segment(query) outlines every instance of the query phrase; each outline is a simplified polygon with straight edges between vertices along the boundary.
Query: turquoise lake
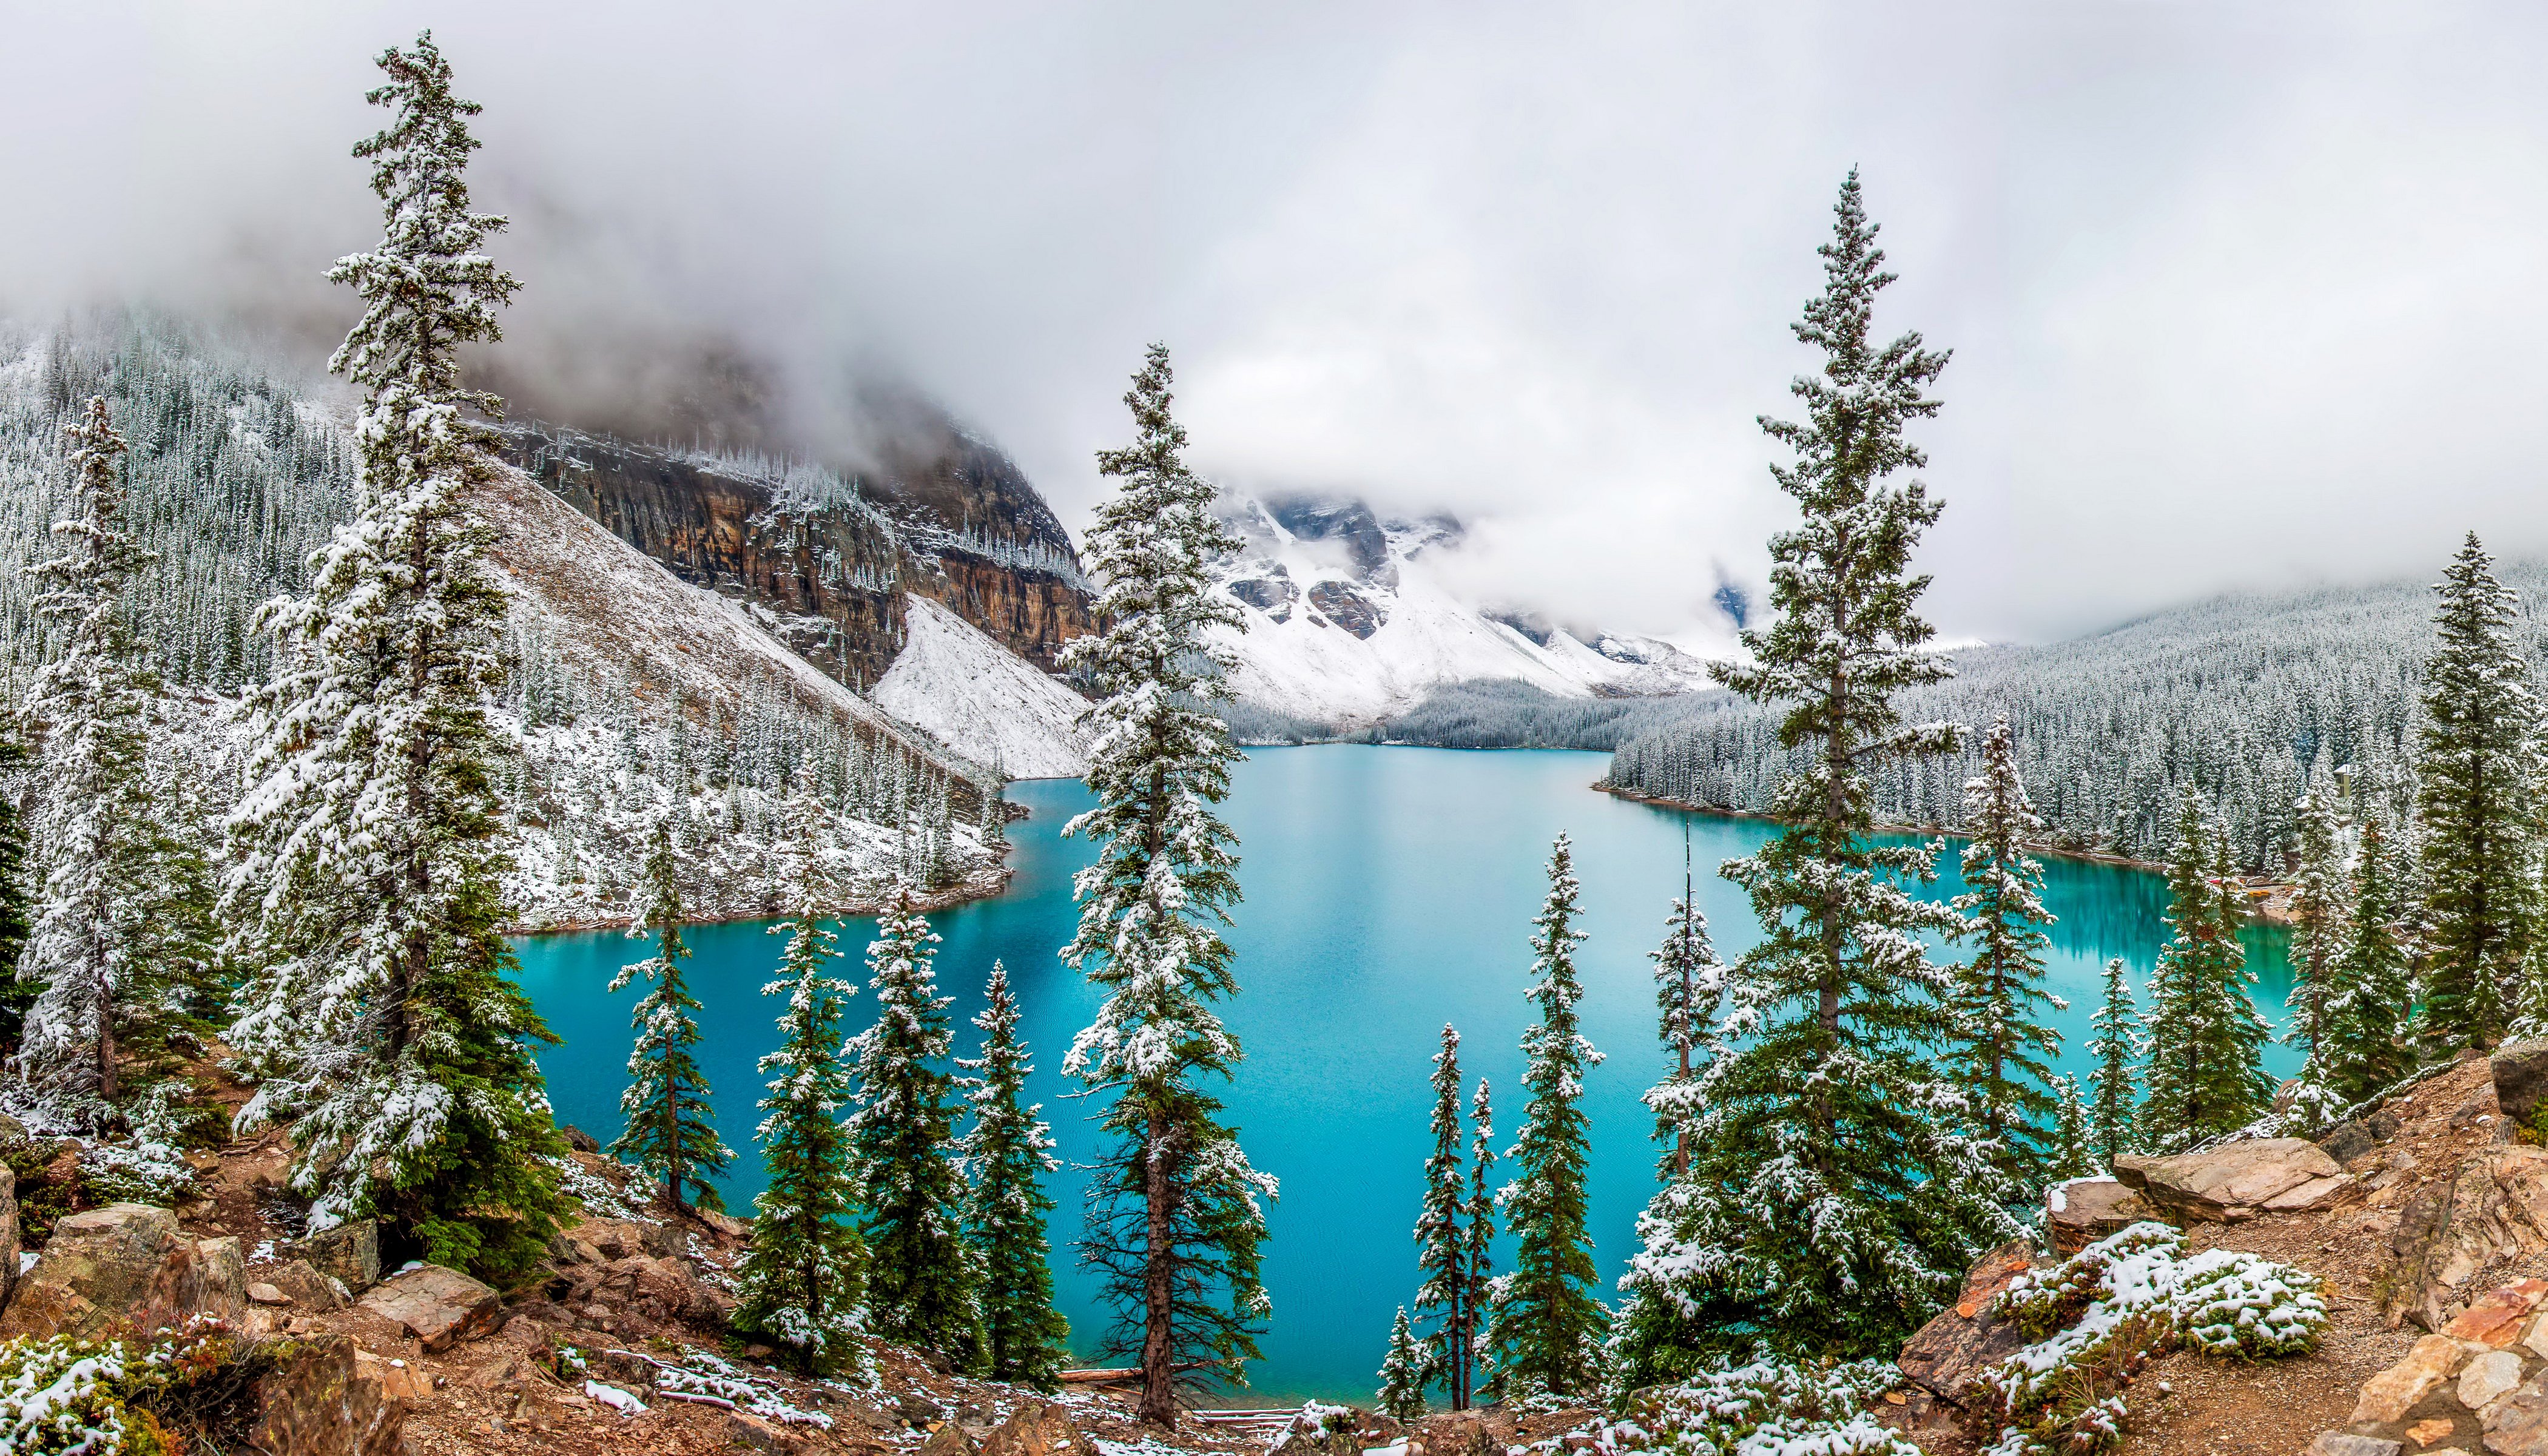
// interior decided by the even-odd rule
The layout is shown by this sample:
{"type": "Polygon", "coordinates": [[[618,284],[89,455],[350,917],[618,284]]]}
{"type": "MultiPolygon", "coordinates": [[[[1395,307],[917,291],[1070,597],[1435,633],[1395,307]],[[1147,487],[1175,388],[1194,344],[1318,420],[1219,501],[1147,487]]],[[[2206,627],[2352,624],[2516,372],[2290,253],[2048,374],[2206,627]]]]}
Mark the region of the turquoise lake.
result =
{"type": "MultiPolygon", "coordinates": [[[[1544,894],[1544,861],[1559,830],[1573,834],[1584,894],[1584,1031],[1608,1057],[1587,1077],[1586,1105],[1594,1136],[1592,1228],[1605,1278],[1615,1278],[1633,1249],[1633,1222],[1655,1186],[1651,1119],[1638,1097],[1662,1072],[1648,956],[1682,883],[1684,822],[1690,824],[1700,902],[1727,959],[1758,938],[1741,893],[1712,870],[1768,837],[1766,824],[1629,804],[1589,788],[1606,769],[1605,755],[1323,746],[1253,751],[1236,770],[1227,815],[1239,838],[1244,900],[1230,934],[1243,992],[1224,1009],[1247,1052],[1227,1100],[1254,1165],[1283,1180],[1264,1265],[1275,1311],[1252,1381],[1262,1398],[1370,1397],[1393,1312],[1416,1286],[1412,1237],[1430,1106],[1429,1062],[1445,1020],[1462,1031],[1465,1076],[1493,1080],[1501,1148],[1517,1126],[1530,922],[1544,894]]],[[[983,981],[994,958],[1006,960],[1039,1071],[1032,1082],[1067,1164],[1092,1155],[1088,1113],[1056,1068],[1096,998],[1055,956],[1076,924],[1068,880],[1087,851],[1057,831],[1089,798],[1077,781],[1044,779],[1012,787],[1032,817],[1014,826],[1016,880],[1002,897],[937,914],[939,986],[954,998],[958,1052],[970,1055],[983,981]]],[[[518,942],[522,982],[564,1044],[541,1056],[560,1117],[607,1140],[617,1133],[634,989],[609,995],[610,975],[647,949],[615,933],[541,937],[518,942]]],[[[2145,870],[2048,860],[2053,992],[2065,997],[2063,1070],[2085,1074],[2084,1044],[2105,958],[2126,957],[2138,995],[2164,937],[2165,882],[2145,870]]],[[[759,996],[780,947],[760,923],[696,927],[689,980],[705,1009],[705,1060],[726,1140],[743,1154],[726,1197],[742,1213],[761,1184],[752,1144],[757,1057],[774,1046],[776,999],[759,996]]],[[[1106,1320],[1074,1255],[1081,1176],[1068,1165],[1053,1179],[1056,1283],[1081,1360],[1092,1359],[1106,1320]]],[[[2260,1009],[2280,1027],[2289,978],[2283,932],[2256,926],[2246,933],[2260,1009]]],[[[2278,1078],[2297,1070],[2298,1055],[2276,1045],[2266,1062],[2278,1078]]],[[[847,922],[843,949],[862,952],[872,922],[847,922]]],[[[1931,894],[1956,893],[1952,852],[1931,894]]],[[[870,1015],[864,990],[849,1007],[853,1030],[870,1015]]],[[[864,988],[863,957],[842,968],[864,988]]]]}

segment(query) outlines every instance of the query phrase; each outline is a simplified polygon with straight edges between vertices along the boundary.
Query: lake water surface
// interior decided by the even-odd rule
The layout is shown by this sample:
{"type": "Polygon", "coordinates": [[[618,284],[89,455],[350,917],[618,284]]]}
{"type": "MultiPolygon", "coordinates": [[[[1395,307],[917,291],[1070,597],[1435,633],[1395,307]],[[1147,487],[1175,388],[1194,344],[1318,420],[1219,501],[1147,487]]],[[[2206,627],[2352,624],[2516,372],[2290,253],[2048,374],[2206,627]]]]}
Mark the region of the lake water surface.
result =
{"type": "MultiPolygon", "coordinates": [[[[1585,1102],[1594,1137],[1591,1222],[1604,1278],[1615,1278],[1633,1249],[1633,1222],[1655,1185],[1651,1116],[1637,1099],[1662,1071],[1648,956],[1682,881],[1684,823],[1690,824],[1701,907],[1727,959],[1758,939],[1742,894],[1712,869],[1767,838],[1768,825],[1631,804],[1589,789],[1606,768],[1600,755],[1323,746],[1253,751],[1235,771],[1227,814],[1240,840],[1242,903],[1231,936],[1242,992],[1224,1009],[1247,1055],[1226,1097],[1251,1160],[1283,1181],[1264,1265],[1275,1313],[1252,1383],[1264,1398],[1369,1398],[1393,1312],[1417,1283],[1412,1238],[1430,1107],[1429,1062],[1445,1020],[1461,1029],[1466,1078],[1492,1078],[1501,1149],[1517,1126],[1530,921],[1545,893],[1543,866],[1556,832],[1573,834],[1584,894],[1584,1031],[1608,1058],[1588,1076],[1585,1102]]],[[[955,997],[958,1052],[970,1055],[984,979],[994,958],[1006,960],[1038,1069],[1032,1084],[1067,1162],[1092,1155],[1087,1106],[1057,1074],[1062,1052],[1096,1004],[1088,986],[1055,958],[1076,924],[1068,881],[1088,851],[1057,831],[1089,798],[1077,781],[1042,780],[1013,786],[1033,817],[1013,827],[1017,879],[1004,896],[938,914],[940,986],[955,997]]],[[[616,934],[548,936],[519,942],[522,982],[564,1044],[541,1056],[560,1117],[607,1140],[616,1134],[635,989],[607,994],[609,976],[648,948],[616,934]]],[[[690,985],[705,1007],[703,1056],[727,1141],[742,1153],[726,1196],[743,1213],[762,1182],[753,1146],[758,1056],[774,1046],[776,1000],[757,994],[774,970],[780,942],[757,922],[694,928],[690,985]]],[[[2054,992],[2065,997],[2063,1069],[2085,1076],[2085,1041],[2106,957],[2124,956],[2144,1002],[2146,973],[2165,938],[2163,879],[2121,866],[2048,861],[2054,992]]],[[[1072,1252],[1082,1175],[1068,1166],[1053,1181],[1056,1283],[1079,1356],[1093,1359],[1105,1318],[1072,1252]]],[[[2260,1007],[2279,1029],[2289,978],[2283,932],[2259,927],[2246,933],[2260,1007]]],[[[2266,1061],[2278,1078],[2297,1070],[2297,1055],[2277,1045],[2266,1061]]],[[[862,952],[871,921],[845,924],[843,949],[862,952]]],[[[853,1030],[872,1015],[864,989],[849,1005],[853,1030]]],[[[1933,894],[1956,893],[1952,853],[1933,894]]],[[[864,988],[863,959],[842,971],[864,988]]]]}

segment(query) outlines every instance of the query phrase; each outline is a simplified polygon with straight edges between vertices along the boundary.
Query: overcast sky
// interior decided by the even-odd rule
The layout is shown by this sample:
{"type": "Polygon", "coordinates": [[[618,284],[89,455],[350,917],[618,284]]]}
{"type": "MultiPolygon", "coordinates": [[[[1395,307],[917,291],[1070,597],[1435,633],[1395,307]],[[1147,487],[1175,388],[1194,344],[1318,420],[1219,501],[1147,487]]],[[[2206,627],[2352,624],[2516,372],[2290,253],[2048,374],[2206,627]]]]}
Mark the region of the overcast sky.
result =
{"type": "Polygon", "coordinates": [[[1089,455],[1126,434],[1119,396],[1147,339],[1173,345],[1197,463],[1234,484],[1354,491],[1388,507],[1447,507],[1480,522],[1464,568],[1479,590],[1605,627],[1700,633],[1718,571],[1756,583],[1781,509],[1754,415],[1786,410],[1785,382],[1813,362],[1785,328],[1812,288],[1834,188],[1858,164],[1896,272],[1878,320],[1954,350],[1943,416],[1920,432],[1948,509],[1925,554],[1946,635],[2046,640],[2223,589],[2431,574],[2470,526],[2507,555],[2548,550],[2548,13],[2535,4],[6,4],[0,59],[0,309],[37,316],[96,296],[263,307],[323,332],[351,318],[315,277],[378,230],[351,142],[371,130],[369,55],[430,23],[484,115],[479,200],[517,219],[495,249],[525,281],[513,333],[562,398],[608,391],[703,341],[729,340],[779,372],[808,440],[853,448],[825,404],[844,369],[903,377],[1008,447],[1076,528],[1099,488],[1089,455]]]}

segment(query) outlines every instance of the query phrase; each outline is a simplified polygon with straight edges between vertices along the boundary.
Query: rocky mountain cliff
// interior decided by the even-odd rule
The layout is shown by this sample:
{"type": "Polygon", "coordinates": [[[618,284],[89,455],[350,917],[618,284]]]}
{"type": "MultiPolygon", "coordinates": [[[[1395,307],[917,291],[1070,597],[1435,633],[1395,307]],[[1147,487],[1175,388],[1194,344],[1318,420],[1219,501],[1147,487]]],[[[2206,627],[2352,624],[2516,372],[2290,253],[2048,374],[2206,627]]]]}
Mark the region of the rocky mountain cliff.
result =
{"type": "Polygon", "coordinates": [[[1068,534],[1028,481],[995,448],[942,421],[937,429],[899,432],[872,472],[844,477],[819,466],[767,456],[655,446],[536,423],[509,431],[509,453],[532,477],[591,518],[688,581],[744,602],[779,637],[841,682],[863,689],[881,679],[907,640],[906,597],[913,592],[940,602],[1022,658],[1049,670],[1062,643],[1093,627],[1089,592],[1068,534]]]}

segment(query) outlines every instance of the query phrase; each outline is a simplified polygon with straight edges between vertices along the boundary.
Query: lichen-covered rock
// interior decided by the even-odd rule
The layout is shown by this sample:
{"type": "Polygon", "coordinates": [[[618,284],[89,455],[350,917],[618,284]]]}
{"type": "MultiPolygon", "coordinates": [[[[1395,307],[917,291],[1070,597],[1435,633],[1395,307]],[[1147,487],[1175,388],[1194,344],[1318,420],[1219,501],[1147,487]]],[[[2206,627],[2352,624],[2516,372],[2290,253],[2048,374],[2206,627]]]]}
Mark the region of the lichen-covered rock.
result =
{"type": "Polygon", "coordinates": [[[473,1339],[490,1332],[502,1318],[501,1299],[494,1289],[456,1270],[428,1264],[404,1271],[363,1294],[358,1306],[396,1322],[417,1338],[427,1351],[439,1351],[463,1339],[473,1339]]]}
{"type": "Polygon", "coordinates": [[[2347,1165],[2377,1149],[2378,1141],[2359,1120],[2349,1120],[2334,1127],[2319,1139],[2319,1144],[2337,1165],[2347,1165]]]}
{"type": "Polygon", "coordinates": [[[203,1265],[204,1291],[194,1312],[233,1319],[247,1306],[245,1260],[240,1238],[234,1235],[196,1240],[196,1246],[203,1265]]]}
{"type": "Polygon", "coordinates": [[[2034,1265],[2036,1250],[2031,1242],[2020,1238],[1985,1254],[1969,1271],[1955,1304],[1931,1320],[1907,1341],[1896,1362],[1907,1378],[1941,1400],[1960,1405],[1965,1387],[1972,1377],[2029,1344],[2025,1332],[1991,1313],[1993,1300],[2011,1281],[2034,1265]]]}
{"type": "Polygon", "coordinates": [[[259,1381],[256,1392],[257,1415],[247,1443],[268,1456],[390,1456],[398,1450],[409,1402],[385,1389],[380,1379],[362,1364],[352,1338],[341,1334],[321,1334],[292,1340],[283,1347],[280,1363],[259,1381]]]}
{"type": "Polygon", "coordinates": [[[2500,1398],[2479,1413],[2486,1448],[2497,1456],[2548,1456],[2548,1371],[2543,1371],[2510,1393],[2500,1398]]]}
{"type": "Polygon", "coordinates": [[[2522,1382],[2522,1364],[2519,1355],[2503,1349],[2492,1349],[2473,1357],[2459,1375],[2455,1394],[2460,1403],[2471,1410],[2481,1410],[2498,1398],[2510,1392],[2522,1382]]]}
{"type": "Polygon", "coordinates": [[[283,1251],[287,1258],[301,1260],[319,1272],[340,1280],[351,1293],[359,1294],[379,1282],[381,1271],[377,1225],[370,1220],[362,1220],[340,1225],[286,1245],[283,1251]]]}
{"type": "Polygon", "coordinates": [[[2335,1431],[2323,1432],[2315,1439],[2307,1450],[2307,1456],[2398,1456],[2402,1449],[2402,1442],[2335,1431]]]}
{"type": "Polygon", "coordinates": [[[2161,1157],[2126,1154],[2115,1159],[2113,1170],[2118,1180],[2152,1204],[2191,1220],[2222,1222],[2252,1218],[2271,1201],[2315,1181],[2343,1176],[2343,1169],[2317,1144],[2301,1138],[2269,1138],[2235,1142],[2208,1151],[2161,1157]]]}
{"type": "Polygon", "coordinates": [[[244,1305],[234,1239],[227,1240],[229,1259],[223,1261],[220,1249],[209,1260],[201,1244],[183,1234],[172,1212],[136,1204],[116,1204],[59,1219],[35,1267],[23,1278],[0,1320],[0,1338],[55,1335],[94,1336],[119,1320],[144,1332],[170,1327],[197,1314],[234,1317],[244,1305]]]}
{"type": "Polygon", "coordinates": [[[676,1229],[662,1225],[623,1220],[589,1219],[565,1231],[565,1237],[591,1245],[606,1261],[644,1255],[660,1258],[677,1257],[683,1252],[681,1236],[676,1229]]]}
{"type": "Polygon", "coordinates": [[[263,1281],[282,1293],[294,1307],[307,1312],[323,1314],[345,1309],[352,1301],[350,1291],[342,1281],[320,1272],[304,1260],[296,1259],[261,1270],[263,1281]]]}

